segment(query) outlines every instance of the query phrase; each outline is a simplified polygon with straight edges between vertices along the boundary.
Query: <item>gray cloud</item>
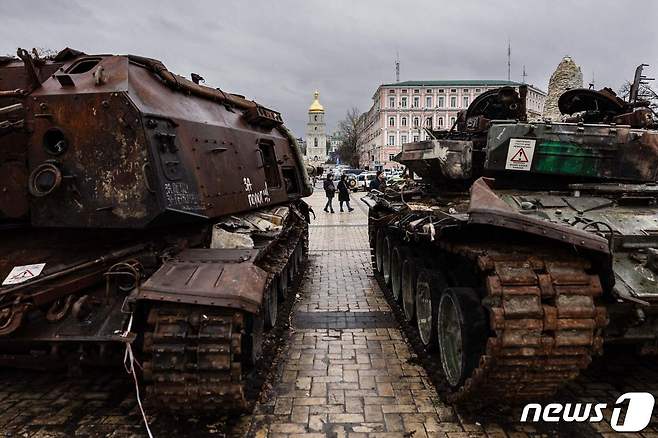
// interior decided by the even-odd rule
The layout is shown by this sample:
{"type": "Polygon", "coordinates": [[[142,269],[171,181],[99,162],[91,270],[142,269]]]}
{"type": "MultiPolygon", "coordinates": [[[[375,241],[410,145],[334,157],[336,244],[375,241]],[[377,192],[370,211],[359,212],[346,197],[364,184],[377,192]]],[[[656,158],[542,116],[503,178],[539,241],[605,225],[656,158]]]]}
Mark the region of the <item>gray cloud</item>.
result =
{"type": "Polygon", "coordinates": [[[503,1],[331,1],[207,1],[185,2],[116,0],[109,2],[3,0],[0,4],[0,54],[14,53],[17,46],[59,49],[68,46],[92,53],[135,53],[160,59],[173,71],[181,74],[200,73],[208,84],[245,95],[282,112],[285,120],[297,135],[303,135],[307,109],[314,89],[320,89],[330,130],[352,105],[364,111],[370,107],[372,94],[380,83],[393,82],[395,53],[399,50],[403,80],[422,79],[497,79],[506,77],[506,46],[508,37],[512,45],[512,79],[518,80],[525,64],[529,82],[546,89],[548,78],[563,55],[571,55],[582,68],[586,83],[594,75],[597,87],[610,86],[616,89],[632,75],[634,67],[641,62],[652,64],[651,74],[658,75],[658,34],[655,30],[658,2],[647,0],[624,2],[604,0],[564,1],[551,0],[503,1]]]}

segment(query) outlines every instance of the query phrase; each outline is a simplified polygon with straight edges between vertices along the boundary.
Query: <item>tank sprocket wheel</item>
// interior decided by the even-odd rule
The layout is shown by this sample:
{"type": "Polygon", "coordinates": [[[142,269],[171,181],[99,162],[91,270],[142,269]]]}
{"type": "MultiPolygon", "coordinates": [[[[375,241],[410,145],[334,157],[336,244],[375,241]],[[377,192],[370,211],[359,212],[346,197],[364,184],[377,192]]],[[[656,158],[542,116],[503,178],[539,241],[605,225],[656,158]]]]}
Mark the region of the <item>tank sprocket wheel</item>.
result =
{"type": "MultiPolygon", "coordinates": [[[[467,349],[480,349],[479,360],[473,371],[459,378],[453,386],[454,392],[447,398],[452,402],[466,401],[481,404],[506,402],[517,403],[553,395],[561,385],[575,378],[591,361],[591,355],[601,353],[603,343],[602,330],[608,322],[605,308],[597,306],[595,299],[603,292],[599,277],[588,272],[590,265],[588,261],[560,252],[544,256],[499,253],[492,251],[485,256],[481,250],[470,253],[466,248],[465,252],[475,260],[484,278],[486,303],[489,319],[489,335],[467,349]]],[[[466,309],[474,303],[466,305],[462,301],[461,308],[466,309]]]]}
{"type": "Polygon", "coordinates": [[[200,413],[218,410],[243,410],[247,407],[243,390],[241,357],[242,353],[242,332],[244,325],[243,312],[189,305],[160,304],[151,307],[147,320],[148,326],[144,336],[144,351],[143,374],[146,390],[146,402],[153,406],[181,413],[188,412],[200,413]]]}

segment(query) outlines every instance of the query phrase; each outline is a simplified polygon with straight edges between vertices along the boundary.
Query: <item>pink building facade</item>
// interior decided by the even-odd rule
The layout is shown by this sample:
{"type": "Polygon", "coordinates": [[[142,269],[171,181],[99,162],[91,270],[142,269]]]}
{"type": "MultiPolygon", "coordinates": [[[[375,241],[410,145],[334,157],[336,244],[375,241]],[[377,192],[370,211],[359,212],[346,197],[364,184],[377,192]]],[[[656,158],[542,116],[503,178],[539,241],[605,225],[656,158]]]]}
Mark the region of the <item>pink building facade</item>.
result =
{"type": "MultiPolygon", "coordinates": [[[[373,96],[373,104],[369,111],[365,114],[363,132],[359,140],[360,166],[372,169],[398,168],[402,166],[391,160],[401,149],[401,144],[427,139],[424,127],[436,129],[449,129],[454,123],[460,110],[467,108],[473,100],[484,91],[507,85],[517,87],[522,84],[513,81],[481,80],[447,80],[443,81],[409,81],[380,85],[373,96]]],[[[530,119],[538,119],[542,114],[546,93],[528,84],[527,105],[530,119]]]]}

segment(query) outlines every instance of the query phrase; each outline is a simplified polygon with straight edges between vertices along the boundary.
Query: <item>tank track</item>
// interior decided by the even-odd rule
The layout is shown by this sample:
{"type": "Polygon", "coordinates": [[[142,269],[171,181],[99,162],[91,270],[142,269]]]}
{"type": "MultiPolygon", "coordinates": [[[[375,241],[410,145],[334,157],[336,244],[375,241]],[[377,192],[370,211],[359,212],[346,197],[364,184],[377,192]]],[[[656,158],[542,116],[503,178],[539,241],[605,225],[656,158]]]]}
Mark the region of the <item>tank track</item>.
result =
{"type": "MultiPolygon", "coordinates": [[[[150,303],[144,334],[144,351],[143,376],[146,386],[146,399],[152,406],[174,412],[209,412],[218,410],[242,412],[249,409],[250,401],[245,374],[254,365],[250,349],[254,342],[252,338],[254,316],[235,309],[171,303],[150,303]]],[[[256,264],[269,272],[268,285],[278,276],[294,277],[301,267],[296,249],[301,247],[303,260],[308,256],[308,226],[303,217],[294,216],[291,224],[277,239],[270,243],[256,264]]],[[[258,342],[262,342],[264,334],[260,333],[258,342]]],[[[288,285],[288,293],[294,289],[288,285]]]]}
{"type": "MultiPolygon", "coordinates": [[[[590,261],[561,250],[530,253],[527,249],[509,244],[502,250],[499,245],[469,245],[440,242],[439,246],[449,259],[457,258],[473,266],[482,283],[484,296],[481,302],[488,311],[489,332],[482,341],[484,351],[475,370],[457,391],[448,390],[447,399],[453,403],[467,403],[471,405],[484,405],[504,403],[514,404],[554,395],[561,386],[573,379],[590,364],[592,356],[601,353],[603,342],[602,332],[607,323],[606,308],[597,305],[597,299],[603,292],[598,275],[589,273],[590,261]]],[[[417,353],[422,356],[438,354],[427,350],[421,343],[415,324],[406,322],[400,303],[394,301],[391,291],[379,273],[377,278],[417,353]]],[[[432,271],[431,257],[415,257],[421,269],[432,271]]],[[[374,247],[377,241],[371,231],[370,238],[373,269],[377,272],[374,247]]],[[[424,364],[435,368],[434,359],[424,364]]],[[[443,382],[437,382],[438,387],[448,388],[443,382]]],[[[402,244],[411,251],[414,244],[402,244]]]]}
{"type": "Polygon", "coordinates": [[[485,351],[472,375],[459,390],[448,397],[453,403],[476,398],[485,401],[527,401],[555,394],[560,386],[578,376],[579,372],[590,364],[592,355],[601,353],[603,344],[602,331],[608,321],[605,307],[596,306],[596,297],[603,293],[599,277],[586,273],[590,266],[586,260],[566,257],[559,252],[541,256],[498,253],[494,251],[483,252],[461,247],[452,249],[477,262],[481,274],[485,277],[486,295],[483,301],[489,312],[491,335],[486,341],[485,351]]]}
{"type": "Polygon", "coordinates": [[[146,398],[152,405],[174,411],[192,411],[201,412],[213,410],[219,405],[232,407],[238,410],[245,408],[246,403],[243,391],[241,362],[242,336],[241,332],[244,325],[244,315],[240,312],[232,312],[227,309],[206,308],[198,306],[186,306],[161,304],[150,309],[147,321],[148,327],[144,340],[144,351],[143,376],[146,383],[146,398]]]}

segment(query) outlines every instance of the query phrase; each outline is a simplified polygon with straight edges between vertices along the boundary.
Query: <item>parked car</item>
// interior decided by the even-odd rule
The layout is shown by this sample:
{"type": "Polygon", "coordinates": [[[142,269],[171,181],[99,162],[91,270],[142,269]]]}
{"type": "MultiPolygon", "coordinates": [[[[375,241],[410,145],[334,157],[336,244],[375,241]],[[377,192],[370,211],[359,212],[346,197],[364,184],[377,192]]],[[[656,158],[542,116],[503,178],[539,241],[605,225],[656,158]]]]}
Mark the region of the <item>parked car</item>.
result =
{"type": "Polygon", "coordinates": [[[363,172],[357,176],[357,186],[354,191],[362,190],[369,191],[370,183],[376,176],[376,172],[363,172]]]}

